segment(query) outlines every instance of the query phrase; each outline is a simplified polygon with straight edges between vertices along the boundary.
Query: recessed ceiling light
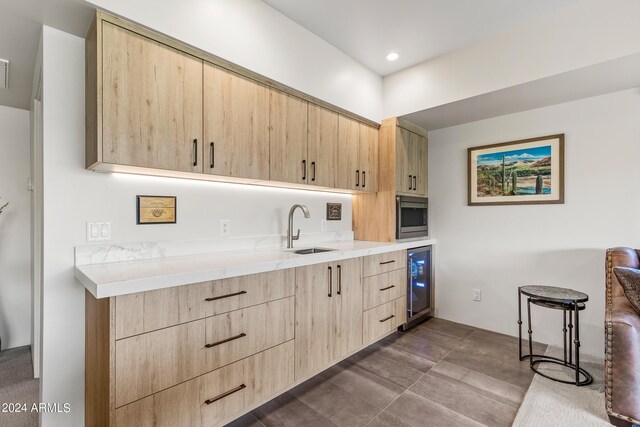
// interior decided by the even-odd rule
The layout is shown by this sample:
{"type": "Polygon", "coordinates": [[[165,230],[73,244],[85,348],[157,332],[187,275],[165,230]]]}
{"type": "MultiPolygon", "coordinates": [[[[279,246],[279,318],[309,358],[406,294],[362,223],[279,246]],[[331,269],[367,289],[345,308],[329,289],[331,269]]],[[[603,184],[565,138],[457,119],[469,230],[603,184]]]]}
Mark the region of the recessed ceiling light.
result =
{"type": "Polygon", "coordinates": [[[386,56],[386,59],[390,61],[394,61],[398,59],[399,55],[393,51],[386,56]]]}

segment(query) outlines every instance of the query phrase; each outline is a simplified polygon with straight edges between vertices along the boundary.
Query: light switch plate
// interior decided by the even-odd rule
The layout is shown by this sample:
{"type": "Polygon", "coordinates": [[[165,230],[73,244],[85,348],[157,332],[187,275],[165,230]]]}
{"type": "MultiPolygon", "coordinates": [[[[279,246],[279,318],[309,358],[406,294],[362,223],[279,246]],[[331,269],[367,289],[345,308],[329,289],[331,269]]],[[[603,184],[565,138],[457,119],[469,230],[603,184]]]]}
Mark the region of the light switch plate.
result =
{"type": "Polygon", "coordinates": [[[107,241],[111,240],[111,223],[107,222],[86,222],[86,234],[87,242],[107,241]]]}

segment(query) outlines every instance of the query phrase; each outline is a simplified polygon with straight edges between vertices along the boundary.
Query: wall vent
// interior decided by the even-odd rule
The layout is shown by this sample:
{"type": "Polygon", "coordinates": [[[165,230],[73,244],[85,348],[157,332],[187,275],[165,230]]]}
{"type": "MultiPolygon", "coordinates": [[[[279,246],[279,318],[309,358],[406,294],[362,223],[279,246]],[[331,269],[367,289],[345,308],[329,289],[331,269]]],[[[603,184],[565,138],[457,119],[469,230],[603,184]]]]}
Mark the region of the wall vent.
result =
{"type": "Polygon", "coordinates": [[[9,61],[2,59],[0,59],[0,89],[4,89],[8,88],[8,83],[9,65],[9,61]]]}

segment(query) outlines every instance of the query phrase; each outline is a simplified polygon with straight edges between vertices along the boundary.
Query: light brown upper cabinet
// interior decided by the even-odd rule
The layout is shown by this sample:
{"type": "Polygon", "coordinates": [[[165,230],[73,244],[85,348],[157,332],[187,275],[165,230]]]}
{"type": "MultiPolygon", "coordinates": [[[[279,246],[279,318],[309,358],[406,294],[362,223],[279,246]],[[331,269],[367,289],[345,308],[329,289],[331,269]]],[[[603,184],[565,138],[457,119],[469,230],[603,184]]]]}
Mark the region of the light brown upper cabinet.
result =
{"type": "MultiPolygon", "coordinates": [[[[102,146],[92,147],[98,159],[105,163],[192,172],[202,172],[202,60],[104,21],[102,31],[102,50],[94,53],[102,65],[102,70],[91,70],[102,76],[102,103],[96,107],[103,110],[99,118],[102,123],[102,146]]],[[[95,141],[97,135],[92,135],[90,140],[95,141]]]]}
{"type": "Polygon", "coordinates": [[[379,147],[378,138],[378,129],[369,126],[361,123],[359,123],[359,168],[361,172],[361,176],[360,189],[364,191],[373,192],[377,192],[378,170],[378,151],[379,147]]]}
{"type": "Polygon", "coordinates": [[[408,195],[427,196],[427,140],[425,136],[413,132],[398,126],[396,129],[396,193],[403,195],[408,195]]]}
{"type": "Polygon", "coordinates": [[[270,90],[269,128],[270,180],[304,184],[308,183],[309,171],[309,165],[307,154],[308,102],[282,92],[274,90],[270,90]]]}
{"type": "Polygon", "coordinates": [[[377,191],[378,153],[378,130],[344,116],[340,115],[338,124],[339,136],[337,171],[337,188],[371,192],[377,191]]]}
{"type": "Polygon", "coordinates": [[[208,63],[204,63],[204,105],[205,173],[216,175],[269,180],[269,91],[266,86],[208,63]]]}
{"type": "Polygon", "coordinates": [[[87,169],[102,172],[119,172],[287,187],[300,187],[375,192],[377,187],[378,161],[378,126],[373,122],[224,60],[98,10],[86,38],[85,116],[86,122],[85,164],[87,169]]]}
{"type": "Polygon", "coordinates": [[[307,151],[309,172],[307,178],[307,184],[333,188],[336,187],[337,171],[336,165],[338,152],[338,114],[334,112],[313,104],[309,104],[308,111],[308,138],[307,151]]]}

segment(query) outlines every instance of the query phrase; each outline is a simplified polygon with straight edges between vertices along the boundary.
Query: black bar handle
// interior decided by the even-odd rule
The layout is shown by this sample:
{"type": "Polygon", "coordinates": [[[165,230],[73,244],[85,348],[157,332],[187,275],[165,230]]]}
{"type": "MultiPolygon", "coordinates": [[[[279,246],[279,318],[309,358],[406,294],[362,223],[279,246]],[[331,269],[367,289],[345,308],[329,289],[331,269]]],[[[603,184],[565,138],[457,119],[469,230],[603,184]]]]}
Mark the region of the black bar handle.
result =
{"type": "Polygon", "coordinates": [[[413,176],[413,190],[416,190],[417,189],[416,184],[416,176],[413,176]]]}
{"type": "Polygon", "coordinates": [[[303,171],[303,175],[302,180],[306,180],[307,168],[306,164],[306,160],[302,160],[303,171]]]}
{"type": "Polygon", "coordinates": [[[198,140],[196,139],[193,140],[194,154],[194,161],[193,166],[197,166],[198,160],[198,153],[197,155],[198,149],[198,140]]]}
{"type": "Polygon", "coordinates": [[[341,275],[341,265],[337,265],[338,273],[338,287],[337,294],[340,295],[341,295],[341,282],[342,284],[341,275]]]}
{"type": "Polygon", "coordinates": [[[395,287],[395,285],[393,285],[379,289],[379,291],[383,291],[391,289],[395,287]]]}
{"type": "Polygon", "coordinates": [[[218,300],[231,297],[240,295],[245,294],[248,292],[246,291],[240,291],[238,292],[237,292],[220,296],[216,297],[209,297],[204,300],[208,302],[218,300]]]}
{"type": "Polygon", "coordinates": [[[332,268],[330,265],[328,268],[329,273],[328,288],[328,297],[332,297],[332,268]]]}
{"type": "Polygon", "coordinates": [[[210,344],[206,344],[205,347],[208,348],[214,347],[234,340],[239,339],[246,336],[245,332],[240,334],[232,337],[231,337],[215,342],[210,344]]]}
{"type": "Polygon", "coordinates": [[[395,317],[395,315],[390,315],[390,316],[380,320],[379,322],[385,322],[395,317]]]}
{"type": "Polygon", "coordinates": [[[360,171],[358,170],[356,170],[356,186],[357,188],[360,184],[360,171]]]}
{"type": "Polygon", "coordinates": [[[210,167],[212,170],[215,166],[215,151],[214,142],[211,142],[210,145],[210,167]]]}
{"type": "Polygon", "coordinates": [[[393,263],[396,261],[394,260],[389,260],[391,261],[380,262],[380,265],[384,265],[393,263]]]}
{"type": "Polygon", "coordinates": [[[315,181],[316,179],[316,163],[315,161],[311,163],[312,167],[312,177],[311,181],[315,181]]]}
{"type": "Polygon", "coordinates": [[[362,171],[362,179],[363,183],[362,184],[362,188],[365,188],[366,184],[366,175],[365,171],[362,171]]]}
{"type": "Polygon", "coordinates": [[[217,401],[237,392],[242,390],[247,387],[246,386],[245,384],[241,384],[241,385],[233,389],[219,395],[211,399],[206,400],[204,403],[208,405],[209,405],[217,401]]]}
{"type": "Polygon", "coordinates": [[[412,175],[409,175],[409,190],[413,189],[412,188],[412,175]]]}

